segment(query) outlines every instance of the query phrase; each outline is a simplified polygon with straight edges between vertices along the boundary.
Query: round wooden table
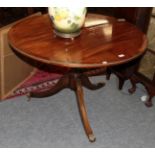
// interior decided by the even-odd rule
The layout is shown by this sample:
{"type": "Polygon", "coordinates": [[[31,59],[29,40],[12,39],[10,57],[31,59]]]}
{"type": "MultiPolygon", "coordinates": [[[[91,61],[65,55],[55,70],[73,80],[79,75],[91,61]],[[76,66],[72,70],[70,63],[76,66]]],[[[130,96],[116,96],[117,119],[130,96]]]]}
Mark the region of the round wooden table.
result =
{"type": "Polygon", "coordinates": [[[67,74],[63,76],[53,88],[46,92],[38,93],[30,93],[30,96],[35,97],[45,97],[49,96],[58,92],[64,88],[70,88],[76,92],[79,108],[82,120],[86,134],[91,142],[95,141],[95,137],[91,128],[89,122],[87,115],[86,108],[84,102],[84,98],[82,86],[92,90],[98,89],[105,85],[104,83],[92,84],[87,76],[84,71],[84,69],[93,68],[98,68],[121,64],[128,62],[142,55],[147,45],[147,40],[145,35],[135,26],[125,21],[120,21],[112,17],[102,16],[103,15],[88,14],[86,20],[87,21],[91,19],[104,19],[109,21],[105,24],[89,27],[84,27],[80,36],[72,39],[66,39],[58,37],[54,34],[51,20],[47,14],[36,17],[30,18],[18,23],[11,28],[8,34],[9,42],[13,49],[22,54],[26,56],[44,63],[59,66],[67,67],[71,70],[67,74]]]}

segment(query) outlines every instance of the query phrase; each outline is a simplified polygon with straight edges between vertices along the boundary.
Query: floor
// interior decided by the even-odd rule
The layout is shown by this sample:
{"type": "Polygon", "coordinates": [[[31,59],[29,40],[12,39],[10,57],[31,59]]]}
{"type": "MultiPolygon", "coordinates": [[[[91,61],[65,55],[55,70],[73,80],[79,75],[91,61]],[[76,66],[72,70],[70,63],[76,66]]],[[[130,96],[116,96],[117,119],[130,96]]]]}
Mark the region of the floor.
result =
{"type": "MultiPolygon", "coordinates": [[[[117,78],[112,74],[111,80],[107,82],[105,87],[95,91],[84,89],[85,93],[85,98],[90,122],[96,136],[96,143],[90,143],[85,135],[82,124],[81,123],[74,93],[68,89],[66,89],[55,95],[44,99],[33,99],[29,102],[27,102],[27,98],[23,96],[4,101],[0,103],[0,147],[50,147],[50,148],[55,147],[111,147],[155,147],[155,106],[151,108],[146,108],[140,99],[146,92],[142,85],[138,85],[136,93],[132,95],[128,94],[128,89],[132,85],[127,81],[122,91],[118,91],[117,86],[117,78]]],[[[90,78],[93,82],[102,81],[106,81],[104,76],[90,78]]],[[[154,98],[153,101],[155,103],[154,98]]]]}

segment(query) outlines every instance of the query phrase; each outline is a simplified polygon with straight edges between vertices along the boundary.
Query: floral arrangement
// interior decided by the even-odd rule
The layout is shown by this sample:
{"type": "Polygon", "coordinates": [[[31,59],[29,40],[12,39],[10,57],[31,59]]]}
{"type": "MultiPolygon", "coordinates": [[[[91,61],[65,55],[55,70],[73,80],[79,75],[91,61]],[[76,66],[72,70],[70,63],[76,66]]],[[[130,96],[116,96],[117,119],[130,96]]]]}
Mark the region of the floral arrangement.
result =
{"type": "Polygon", "coordinates": [[[50,7],[48,8],[49,14],[53,22],[55,29],[60,32],[65,33],[73,33],[79,31],[82,26],[83,26],[85,19],[86,12],[87,12],[85,7],[80,8],[72,7],[74,8],[64,7],[50,7]]]}

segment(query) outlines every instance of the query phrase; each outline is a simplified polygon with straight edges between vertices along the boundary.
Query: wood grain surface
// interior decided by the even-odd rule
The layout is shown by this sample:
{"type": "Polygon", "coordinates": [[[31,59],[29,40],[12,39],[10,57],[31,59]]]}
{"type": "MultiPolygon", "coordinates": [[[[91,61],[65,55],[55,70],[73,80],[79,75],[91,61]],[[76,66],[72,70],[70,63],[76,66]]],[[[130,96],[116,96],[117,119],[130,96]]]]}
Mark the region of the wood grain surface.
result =
{"type": "Polygon", "coordinates": [[[73,39],[66,39],[58,37],[54,34],[52,22],[49,16],[46,14],[37,17],[33,17],[29,19],[23,21],[17,24],[12,27],[8,34],[8,39],[10,44],[14,49],[23,54],[34,59],[50,64],[72,68],[93,68],[107,66],[115,65],[124,63],[134,59],[143,54],[145,49],[147,45],[147,39],[145,35],[135,26],[125,21],[120,21],[114,18],[100,15],[88,14],[86,20],[89,18],[93,18],[95,19],[100,18],[107,19],[109,22],[106,24],[96,26],[87,28],[83,28],[81,34],[77,37],[73,39]]]}

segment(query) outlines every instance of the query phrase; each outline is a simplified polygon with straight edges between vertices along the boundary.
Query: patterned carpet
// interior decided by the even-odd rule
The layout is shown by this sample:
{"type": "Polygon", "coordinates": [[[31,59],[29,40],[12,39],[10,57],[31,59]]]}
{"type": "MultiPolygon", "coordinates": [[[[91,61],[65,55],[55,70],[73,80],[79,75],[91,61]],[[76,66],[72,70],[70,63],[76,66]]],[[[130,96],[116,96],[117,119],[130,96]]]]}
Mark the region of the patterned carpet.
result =
{"type": "MultiPolygon", "coordinates": [[[[32,76],[28,79],[22,84],[11,94],[7,98],[7,99],[27,94],[31,92],[39,92],[47,90],[53,87],[63,75],[69,71],[67,68],[58,68],[53,67],[47,68],[44,66],[40,69],[36,69],[35,73],[33,73],[33,76],[32,76]]],[[[88,76],[91,76],[99,74],[104,73],[105,69],[103,68],[101,69],[89,70],[85,72],[88,76]]]]}
{"type": "Polygon", "coordinates": [[[30,92],[38,92],[43,91],[49,89],[55,85],[60,77],[63,75],[61,74],[51,72],[47,72],[42,70],[37,70],[33,76],[31,77],[26,81],[18,88],[14,91],[11,97],[19,96],[20,95],[24,95],[30,92]]]}

